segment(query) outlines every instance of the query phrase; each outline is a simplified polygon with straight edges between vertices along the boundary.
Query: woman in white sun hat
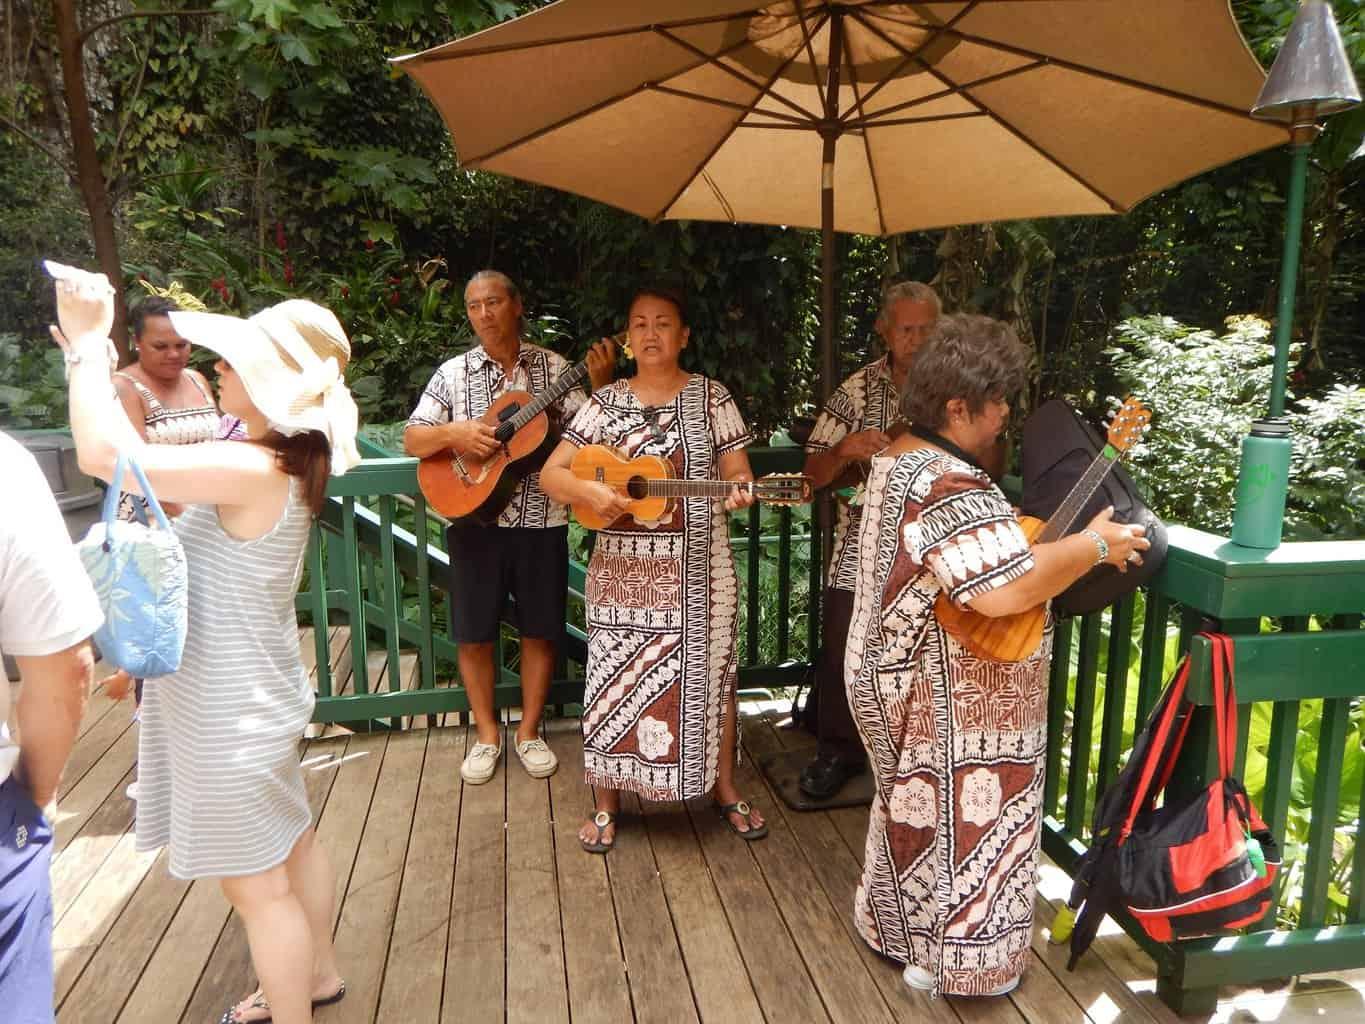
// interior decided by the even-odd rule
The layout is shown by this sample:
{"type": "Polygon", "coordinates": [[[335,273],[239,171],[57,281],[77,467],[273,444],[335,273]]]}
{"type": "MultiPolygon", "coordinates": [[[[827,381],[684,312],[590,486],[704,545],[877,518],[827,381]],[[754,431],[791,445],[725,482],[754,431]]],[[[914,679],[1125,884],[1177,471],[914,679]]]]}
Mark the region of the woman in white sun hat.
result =
{"type": "Polygon", "coordinates": [[[223,1024],[268,1020],[289,1024],[311,1021],[313,1007],[337,1001],[345,994],[331,941],[334,873],[314,835],[297,745],[315,701],[299,655],[294,600],[310,526],[324,500],[328,477],[356,464],[357,410],[341,375],[350,353],[346,335],[332,312],[303,299],[280,303],[247,320],[205,313],[170,313],[177,334],[216,352],[221,408],[247,423],[247,441],[221,441],[189,446],[146,445],[114,400],[107,354],[114,294],[104,276],[55,266],[59,326],[52,333],[67,354],[71,426],[82,469],[126,490],[137,490],[134,480],[112,481],[118,451],[136,456],[158,498],[190,506],[173,524],[185,550],[189,573],[188,636],[179,672],[148,682],[144,695],[139,751],[141,797],[135,826],[139,851],[168,847],[169,871],[178,878],[218,877],[227,898],[242,917],[261,989],[224,1012],[223,1024]]]}

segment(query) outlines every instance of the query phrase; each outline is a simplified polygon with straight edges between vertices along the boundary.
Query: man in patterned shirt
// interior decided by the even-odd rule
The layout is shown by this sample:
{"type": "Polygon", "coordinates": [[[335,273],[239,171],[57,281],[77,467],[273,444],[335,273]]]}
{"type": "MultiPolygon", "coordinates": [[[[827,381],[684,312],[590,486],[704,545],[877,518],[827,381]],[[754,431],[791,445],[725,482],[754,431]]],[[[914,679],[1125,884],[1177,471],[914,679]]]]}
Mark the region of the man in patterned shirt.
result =
{"type": "MultiPolygon", "coordinates": [[[[535,778],[547,777],[557,769],[557,760],[538,732],[556,658],[557,641],[564,628],[567,584],[567,508],[544,495],[536,472],[521,480],[495,526],[453,525],[448,529],[452,634],[458,645],[458,667],[475,719],[478,737],[460,769],[466,782],[479,785],[492,779],[502,750],[494,706],[495,649],[501,615],[509,593],[515,602],[515,619],[521,635],[522,717],[514,745],[525,770],[535,778]]],[[[408,421],[403,442],[408,454],[422,458],[449,449],[486,459],[498,449],[492,428],[478,419],[501,394],[512,389],[541,394],[571,366],[562,356],[522,340],[522,304],[517,286],[503,273],[483,269],[472,277],[465,290],[466,312],[480,343],[437,368],[408,421]]],[[[605,341],[594,345],[587,358],[593,388],[611,383],[615,361],[614,345],[605,341]]],[[[565,422],[586,399],[576,388],[548,410],[553,421],[565,422]]]]}
{"type": "MultiPolygon", "coordinates": [[[[926,338],[941,313],[940,299],[931,287],[919,282],[901,282],[886,290],[876,328],[885,343],[886,354],[852,374],[828,399],[808,439],[805,469],[815,488],[862,482],[870,457],[890,443],[890,432],[898,419],[899,399],[911,357],[926,338]]],[[[840,497],[828,576],[823,594],[822,643],[816,670],[816,695],[819,743],[816,758],[803,769],[798,785],[812,799],[830,799],[850,777],[866,770],[865,754],[847,703],[843,678],[844,651],[852,610],[857,571],[857,537],[862,509],[840,497]]]]}

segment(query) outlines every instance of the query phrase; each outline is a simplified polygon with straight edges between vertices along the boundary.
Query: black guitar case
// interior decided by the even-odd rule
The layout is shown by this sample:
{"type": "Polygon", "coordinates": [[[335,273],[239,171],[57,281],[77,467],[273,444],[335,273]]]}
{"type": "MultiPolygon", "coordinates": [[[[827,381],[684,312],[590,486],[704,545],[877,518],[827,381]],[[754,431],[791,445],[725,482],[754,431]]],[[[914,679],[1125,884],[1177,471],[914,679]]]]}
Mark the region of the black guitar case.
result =
{"type": "MultiPolygon", "coordinates": [[[[1041,405],[1022,425],[1022,512],[1046,521],[1056,510],[1103,447],[1104,442],[1074,409],[1058,398],[1041,405]]],[[[1083,530],[1088,522],[1108,505],[1113,505],[1115,521],[1142,524],[1152,545],[1143,555],[1143,564],[1121,573],[1112,565],[1099,565],[1052,601],[1053,610],[1059,614],[1078,615],[1096,611],[1135,591],[1157,573],[1167,556],[1166,526],[1151,512],[1137,486],[1120,464],[1112,466],[1093,496],[1066,531],[1068,535],[1083,530]]]]}

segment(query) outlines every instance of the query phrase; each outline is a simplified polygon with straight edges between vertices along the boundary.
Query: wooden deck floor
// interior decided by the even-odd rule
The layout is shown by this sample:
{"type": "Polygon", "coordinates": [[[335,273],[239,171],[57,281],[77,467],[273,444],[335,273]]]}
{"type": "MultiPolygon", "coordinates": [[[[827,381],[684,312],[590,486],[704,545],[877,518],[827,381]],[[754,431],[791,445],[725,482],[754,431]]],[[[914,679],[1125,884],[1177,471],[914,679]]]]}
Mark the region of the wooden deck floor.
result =
{"type": "MultiPolygon", "coordinates": [[[[1117,929],[1106,932],[1075,974],[1064,971],[1062,951],[1046,945],[1045,928],[1068,885],[1060,870],[1044,865],[1034,962],[1016,993],[1003,1000],[932,1000],[901,985],[898,969],[871,953],[853,934],[849,911],[862,849],[865,809],[798,814],[781,807],[745,758],[739,780],[770,818],[770,838],[750,845],[731,836],[705,805],[626,805],[617,849],[606,859],[581,853],[575,835],[587,807],[576,721],[559,721],[549,731],[562,768],[550,781],[534,781],[505,760],[491,785],[463,788],[457,771],[468,739],[463,725],[366,736],[335,732],[305,741],[302,754],[320,838],[337,869],[336,941],[350,993],[343,1003],[318,1013],[320,1023],[689,1021],[850,1022],[930,1021],[945,1024],[1151,1024],[1178,1020],[1154,997],[1151,964],[1117,929]]],[[[124,705],[94,698],[63,782],[53,869],[58,1016],[62,1022],[211,1022],[252,984],[244,932],[213,882],[184,883],[168,877],[163,855],[136,853],[131,830],[135,805],[123,794],[135,771],[136,730],[124,705]]],[[[1293,990],[1229,992],[1212,1021],[1365,1021],[1365,971],[1355,976],[1304,980],[1293,990]]],[[[798,741],[769,710],[746,719],[745,746],[754,755],[798,741]]]]}

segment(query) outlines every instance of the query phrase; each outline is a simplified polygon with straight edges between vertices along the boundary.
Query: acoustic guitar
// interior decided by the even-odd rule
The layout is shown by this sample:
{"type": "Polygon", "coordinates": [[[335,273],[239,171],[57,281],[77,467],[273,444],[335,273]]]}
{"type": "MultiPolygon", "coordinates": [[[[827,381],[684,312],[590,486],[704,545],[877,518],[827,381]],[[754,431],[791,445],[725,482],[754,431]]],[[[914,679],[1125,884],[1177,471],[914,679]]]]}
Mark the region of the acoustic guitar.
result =
{"type": "Polygon", "coordinates": [[[616,449],[603,445],[587,445],[577,451],[570,467],[575,477],[607,484],[628,498],[627,512],[616,520],[606,521],[588,504],[572,504],[574,517],[587,529],[602,530],[630,516],[640,523],[655,522],[665,518],[671,511],[674,499],[689,497],[726,498],[734,486],[753,494],[758,501],[781,505],[796,505],[810,502],[812,493],[810,478],[799,474],[771,474],[751,482],[681,479],[675,477],[672,464],[662,457],[646,455],[628,459],[616,449]]]}
{"type": "MultiPolygon", "coordinates": [[[[943,591],[934,605],[935,615],[942,628],[977,657],[1000,662],[1019,662],[1031,656],[1041,643],[1046,623],[1046,604],[1009,616],[991,617],[955,605],[943,591]]],[[[1111,419],[1104,447],[1085,471],[1052,516],[1045,522],[1031,516],[1020,516],[1019,524],[1031,545],[1058,541],[1064,537],[1111,467],[1140,440],[1152,413],[1130,395],[1111,419]]]]}
{"type": "MultiPolygon", "coordinates": [[[[541,468],[560,438],[552,431],[546,410],[589,377],[586,359],[562,373],[545,392],[536,396],[521,390],[510,390],[497,397],[478,419],[493,428],[499,449],[486,459],[449,449],[421,459],[417,473],[420,490],[433,509],[456,523],[494,525],[521,480],[541,468]]],[[[613,339],[620,343],[622,334],[613,339]]]]}

